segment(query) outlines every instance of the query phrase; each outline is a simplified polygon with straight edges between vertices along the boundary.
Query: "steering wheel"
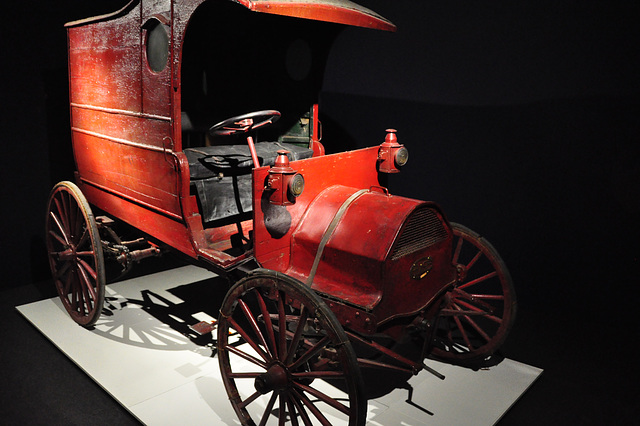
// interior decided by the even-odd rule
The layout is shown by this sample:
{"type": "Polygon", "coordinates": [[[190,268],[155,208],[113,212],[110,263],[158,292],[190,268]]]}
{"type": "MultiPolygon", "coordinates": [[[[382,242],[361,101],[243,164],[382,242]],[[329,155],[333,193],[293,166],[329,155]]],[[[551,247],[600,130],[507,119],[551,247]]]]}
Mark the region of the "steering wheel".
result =
{"type": "Polygon", "coordinates": [[[249,132],[249,131],[254,130],[273,123],[279,119],[281,115],[280,111],[272,110],[262,110],[232,117],[222,121],[214,125],[209,128],[209,134],[213,136],[225,136],[249,132]]]}

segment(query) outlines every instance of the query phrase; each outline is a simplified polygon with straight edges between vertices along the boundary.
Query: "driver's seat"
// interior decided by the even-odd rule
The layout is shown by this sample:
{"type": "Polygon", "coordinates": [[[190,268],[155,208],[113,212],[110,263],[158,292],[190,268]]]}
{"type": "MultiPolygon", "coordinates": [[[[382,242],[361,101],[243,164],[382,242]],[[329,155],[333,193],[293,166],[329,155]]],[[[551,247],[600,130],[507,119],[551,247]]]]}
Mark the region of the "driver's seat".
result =
{"type": "MultiPolygon", "coordinates": [[[[253,164],[248,144],[239,144],[237,145],[217,145],[183,149],[188,159],[191,179],[204,179],[218,175],[222,173],[226,175],[235,175],[250,174],[253,164]]],[[[313,150],[308,148],[286,143],[274,142],[257,142],[255,146],[261,167],[274,165],[278,150],[288,150],[290,161],[310,158],[313,154],[313,150]]]]}
{"type": "MultiPolygon", "coordinates": [[[[251,171],[253,167],[253,163],[248,145],[218,145],[183,149],[188,160],[192,187],[196,189],[203,219],[206,224],[226,219],[252,211],[251,171]]],[[[269,166],[274,164],[279,150],[287,150],[291,161],[309,158],[314,154],[312,149],[286,143],[274,142],[259,142],[254,145],[261,166],[269,166]]]]}

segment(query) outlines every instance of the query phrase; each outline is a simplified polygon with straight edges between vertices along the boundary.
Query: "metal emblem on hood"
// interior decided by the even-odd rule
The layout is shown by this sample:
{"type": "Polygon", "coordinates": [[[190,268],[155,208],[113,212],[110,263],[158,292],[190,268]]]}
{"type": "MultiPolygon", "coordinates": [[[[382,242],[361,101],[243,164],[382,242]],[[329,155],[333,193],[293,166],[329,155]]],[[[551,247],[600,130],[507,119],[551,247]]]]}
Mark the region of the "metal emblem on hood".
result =
{"type": "Polygon", "coordinates": [[[416,280],[420,280],[426,277],[431,270],[433,266],[433,262],[431,256],[417,260],[411,267],[410,270],[410,277],[416,280]]]}

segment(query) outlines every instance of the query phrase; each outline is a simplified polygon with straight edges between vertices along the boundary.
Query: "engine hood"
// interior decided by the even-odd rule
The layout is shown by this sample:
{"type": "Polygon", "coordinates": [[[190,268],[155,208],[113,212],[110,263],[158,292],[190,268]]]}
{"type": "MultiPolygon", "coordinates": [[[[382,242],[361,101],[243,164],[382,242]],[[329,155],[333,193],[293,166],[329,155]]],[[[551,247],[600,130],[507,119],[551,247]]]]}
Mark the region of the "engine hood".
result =
{"type": "Polygon", "coordinates": [[[377,189],[359,191],[350,187],[334,186],[322,191],[309,206],[295,232],[292,239],[291,262],[287,273],[310,285],[313,289],[322,294],[373,313],[382,321],[390,313],[411,313],[423,307],[441,290],[441,282],[448,283],[452,280],[450,230],[436,204],[390,195],[385,190],[377,189]],[[427,258],[432,265],[429,278],[424,279],[412,279],[409,272],[413,264],[427,258]],[[395,300],[407,291],[414,292],[407,300],[395,300]]]}

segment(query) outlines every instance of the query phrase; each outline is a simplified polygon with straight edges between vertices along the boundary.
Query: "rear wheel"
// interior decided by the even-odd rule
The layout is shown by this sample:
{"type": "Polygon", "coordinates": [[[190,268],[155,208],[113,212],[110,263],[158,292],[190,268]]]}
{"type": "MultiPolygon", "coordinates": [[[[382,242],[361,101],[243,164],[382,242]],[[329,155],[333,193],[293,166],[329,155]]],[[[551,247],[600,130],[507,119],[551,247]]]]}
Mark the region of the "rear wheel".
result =
{"type": "Polygon", "coordinates": [[[57,184],[53,189],[49,199],[46,226],[46,242],[51,270],[56,289],[63,305],[73,320],[82,326],[89,327],[95,324],[99,317],[103,306],[105,286],[105,274],[102,247],[96,223],[89,204],[80,190],[74,183],[65,181],[57,184]]]}
{"type": "Polygon", "coordinates": [[[224,300],[218,321],[218,354],[223,381],[236,414],[244,425],[265,424],[335,424],[339,419],[348,420],[349,425],[365,425],[366,408],[361,375],[352,347],[342,327],[331,310],[311,289],[293,278],[271,271],[257,269],[231,288],[224,300]]]}
{"type": "Polygon", "coordinates": [[[491,356],[498,350],[506,338],[514,322],[516,311],[516,299],[511,277],[503,261],[493,246],[481,236],[460,224],[452,223],[454,237],[452,263],[457,266],[458,276],[456,286],[444,296],[443,306],[437,318],[432,354],[441,359],[456,362],[479,361],[491,356]]]}

